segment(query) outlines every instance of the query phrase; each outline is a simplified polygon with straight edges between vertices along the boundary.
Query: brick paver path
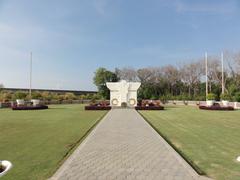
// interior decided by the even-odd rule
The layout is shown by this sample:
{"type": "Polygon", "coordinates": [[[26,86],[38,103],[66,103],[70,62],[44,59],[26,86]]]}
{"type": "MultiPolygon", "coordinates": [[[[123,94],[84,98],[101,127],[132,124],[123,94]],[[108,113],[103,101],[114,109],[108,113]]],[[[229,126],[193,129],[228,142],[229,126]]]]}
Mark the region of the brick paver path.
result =
{"type": "Polygon", "coordinates": [[[132,109],[112,109],[105,117],[71,156],[62,166],[51,179],[64,180],[97,179],[107,180],[110,179],[142,179],[146,180],[150,179],[169,180],[173,180],[177,179],[182,180],[188,180],[205,178],[199,176],[170,146],[166,143],[164,139],[160,137],[136,111],[132,109]]]}

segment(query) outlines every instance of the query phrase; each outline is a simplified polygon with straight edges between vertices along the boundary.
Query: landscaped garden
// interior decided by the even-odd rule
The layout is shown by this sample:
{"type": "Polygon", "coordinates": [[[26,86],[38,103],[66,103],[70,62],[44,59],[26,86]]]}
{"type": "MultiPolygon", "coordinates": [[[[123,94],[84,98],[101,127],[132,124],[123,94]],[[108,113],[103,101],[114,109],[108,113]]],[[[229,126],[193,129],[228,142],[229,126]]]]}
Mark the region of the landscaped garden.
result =
{"type": "Polygon", "coordinates": [[[240,155],[240,111],[225,112],[217,111],[210,111],[200,110],[195,107],[189,107],[183,106],[181,107],[166,107],[166,110],[162,111],[142,111],[140,112],[151,125],[169,142],[193,165],[199,172],[215,179],[226,180],[238,180],[240,176],[240,162],[237,162],[236,158],[240,155]]]}
{"type": "Polygon", "coordinates": [[[54,106],[49,106],[51,109],[38,111],[13,111],[10,109],[0,109],[0,147],[1,151],[0,156],[0,160],[9,160],[13,163],[13,167],[7,175],[1,178],[5,180],[9,179],[14,180],[16,179],[21,180],[28,180],[46,179],[51,176],[66,158],[83,139],[85,136],[98,121],[105,115],[106,111],[84,111],[84,105],[56,105],[54,106]]]}

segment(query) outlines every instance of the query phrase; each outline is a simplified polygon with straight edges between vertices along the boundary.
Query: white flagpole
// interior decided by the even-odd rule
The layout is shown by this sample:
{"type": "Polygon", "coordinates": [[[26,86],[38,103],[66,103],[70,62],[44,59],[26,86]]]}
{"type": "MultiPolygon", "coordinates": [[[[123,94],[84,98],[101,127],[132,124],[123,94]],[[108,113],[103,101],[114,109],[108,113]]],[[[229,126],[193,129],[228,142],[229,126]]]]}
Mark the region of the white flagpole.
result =
{"type": "Polygon", "coordinates": [[[206,77],[206,99],[207,101],[208,89],[208,56],[206,51],[205,56],[205,63],[206,77]]]}
{"type": "Polygon", "coordinates": [[[32,52],[30,52],[30,85],[29,94],[31,100],[32,92],[32,52]]]}
{"type": "Polygon", "coordinates": [[[223,57],[223,53],[222,51],[221,56],[222,70],[222,94],[224,94],[225,87],[224,86],[224,68],[223,57]]]}

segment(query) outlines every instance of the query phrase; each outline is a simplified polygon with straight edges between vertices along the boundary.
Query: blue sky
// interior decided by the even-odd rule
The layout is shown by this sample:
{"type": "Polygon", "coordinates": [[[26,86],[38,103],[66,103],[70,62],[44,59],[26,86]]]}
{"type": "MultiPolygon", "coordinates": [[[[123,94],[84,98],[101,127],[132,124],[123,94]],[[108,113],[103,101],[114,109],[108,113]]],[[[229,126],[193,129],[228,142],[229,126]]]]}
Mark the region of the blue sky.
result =
{"type": "Polygon", "coordinates": [[[170,64],[176,65],[180,62],[202,57],[205,51],[215,55],[226,49],[233,51],[240,50],[240,0],[201,0],[197,1],[187,0],[60,0],[30,0],[0,0],[0,82],[7,87],[28,87],[29,55],[31,50],[33,54],[33,88],[41,88],[91,90],[95,90],[92,80],[95,69],[99,67],[105,67],[112,70],[116,67],[132,67],[137,68],[170,64]]]}

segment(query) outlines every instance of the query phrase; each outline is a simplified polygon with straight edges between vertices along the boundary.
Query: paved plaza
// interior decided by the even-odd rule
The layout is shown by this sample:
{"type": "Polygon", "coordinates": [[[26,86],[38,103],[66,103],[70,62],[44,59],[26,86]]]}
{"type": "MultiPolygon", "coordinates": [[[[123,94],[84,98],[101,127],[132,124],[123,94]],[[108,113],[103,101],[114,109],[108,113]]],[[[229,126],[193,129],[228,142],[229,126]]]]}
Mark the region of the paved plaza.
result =
{"type": "Polygon", "coordinates": [[[184,161],[182,157],[178,155],[154,129],[133,109],[112,109],[70,157],[60,168],[51,179],[54,180],[75,180],[88,179],[92,180],[96,179],[103,180],[117,179],[121,180],[128,179],[142,179],[146,180],[150,179],[171,180],[185,180],[206,179],[200,176],[193,170],[189,164],[184,161]]]}

